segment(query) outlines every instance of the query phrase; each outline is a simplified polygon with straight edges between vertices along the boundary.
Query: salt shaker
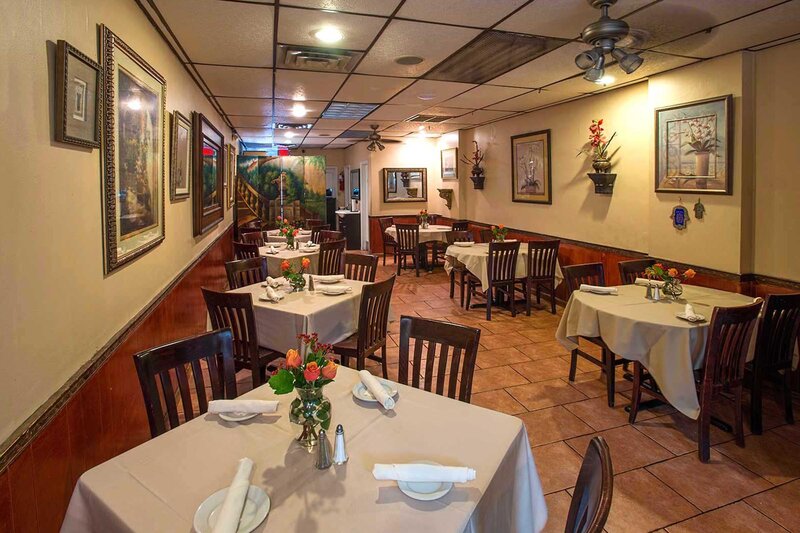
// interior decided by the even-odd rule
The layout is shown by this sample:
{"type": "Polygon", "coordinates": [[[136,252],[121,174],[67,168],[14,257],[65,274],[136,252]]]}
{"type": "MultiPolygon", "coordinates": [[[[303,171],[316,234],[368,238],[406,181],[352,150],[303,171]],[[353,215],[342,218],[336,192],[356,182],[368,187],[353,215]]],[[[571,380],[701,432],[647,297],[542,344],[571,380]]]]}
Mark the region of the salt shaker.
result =
{"type": "Polygon", "coordinates": [[[308,278],[309,278],[308,289],[310,292],[314,292],[315,290],[314,277],[313,275],[309,275],[308,278]]]}
{"type": "Polygon", "coordinates": [[[346,451],[345,438],[342,424],[339,424],[336,429],[333,462],[334,464],[339,465],[346,463],[349,458],[346,451]]]}
{"type": "Polygon", "coordinates": [[[323,429],[319,431],[318,438],[318,454],[315,463],[315,468],[322,470],[330,468],[332,464],[331,459],[330,443],[327,437],[326,431],[323,429]]]}

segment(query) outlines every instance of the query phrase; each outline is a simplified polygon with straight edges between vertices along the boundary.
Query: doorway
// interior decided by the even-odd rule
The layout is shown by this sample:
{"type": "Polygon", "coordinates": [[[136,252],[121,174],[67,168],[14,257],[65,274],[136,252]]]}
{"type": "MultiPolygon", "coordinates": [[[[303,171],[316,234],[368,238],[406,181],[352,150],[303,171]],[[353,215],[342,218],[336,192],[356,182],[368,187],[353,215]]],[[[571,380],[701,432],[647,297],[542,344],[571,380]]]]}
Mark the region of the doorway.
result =
{"type": "Polygon", "coordinates": [[[362,250],[370,251],[369,234],[369,221],[370,199],[370,186],[369,161],[364,160],[360,164],[360,213],[362,250]]]}

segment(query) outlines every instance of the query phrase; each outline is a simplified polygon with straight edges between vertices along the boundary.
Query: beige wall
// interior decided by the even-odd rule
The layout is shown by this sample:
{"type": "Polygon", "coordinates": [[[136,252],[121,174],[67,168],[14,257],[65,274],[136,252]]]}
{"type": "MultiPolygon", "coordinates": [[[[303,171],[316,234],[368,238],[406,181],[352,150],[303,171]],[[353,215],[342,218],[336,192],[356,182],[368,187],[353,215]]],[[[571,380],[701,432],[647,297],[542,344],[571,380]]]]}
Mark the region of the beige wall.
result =
{"type": "Polygon", "coordinates": [[[165,190],[166,240],[153,251],[106,277],[103,272],[100,150],[89,151],[53,142],[53,113],[54,41],[64,39],[94,59],[99,59],[97,25],[104,22],[167,79],[167,111],[178,109],[187,116],[194,110],[205,113],[229,140],[230,132],[133,0],[1,0],[6,25],[0,36],[0,144],[3,148],[5,206],[0,212],[0,291],[3,295],[0,319],[5,328],[0,338],[0,355],[3,365],[0,381],[0,440],[5,439],[60,387],[218,235],[229,223],[232,211],[227,211],[225,222],[200,239],[192,236],[191,202],[187,200],[171,204],[165,190]]]}

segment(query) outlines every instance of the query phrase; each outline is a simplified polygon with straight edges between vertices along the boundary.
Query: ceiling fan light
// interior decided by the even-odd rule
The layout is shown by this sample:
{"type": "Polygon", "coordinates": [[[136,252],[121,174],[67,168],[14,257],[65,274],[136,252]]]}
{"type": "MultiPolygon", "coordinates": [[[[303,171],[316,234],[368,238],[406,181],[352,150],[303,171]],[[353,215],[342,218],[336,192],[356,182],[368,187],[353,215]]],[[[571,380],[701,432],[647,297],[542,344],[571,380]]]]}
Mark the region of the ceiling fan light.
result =
{"type": "Polygon", "coordinates": [[[597,63],[598,59],[602,56],[602,52],[596,48],[582,52],[575,57],[575,62],[578,67],[582,70],[586,70],[590,68],[597,63]]]}
{"type": "Polygon", "coordinates": [[[626,53],[622,59],[618,59],[618,62],[621,69],[628,74],[631,74],[639,68],[643,63],[644,59],[637,54],[633,53],[626,53]]]}
{"type": "Polygon", "coordinates": [[[612,57],[617,61],[621,61],[628,55],[626,51],[620,48],[614,48],[611,52],[612,57]]]}

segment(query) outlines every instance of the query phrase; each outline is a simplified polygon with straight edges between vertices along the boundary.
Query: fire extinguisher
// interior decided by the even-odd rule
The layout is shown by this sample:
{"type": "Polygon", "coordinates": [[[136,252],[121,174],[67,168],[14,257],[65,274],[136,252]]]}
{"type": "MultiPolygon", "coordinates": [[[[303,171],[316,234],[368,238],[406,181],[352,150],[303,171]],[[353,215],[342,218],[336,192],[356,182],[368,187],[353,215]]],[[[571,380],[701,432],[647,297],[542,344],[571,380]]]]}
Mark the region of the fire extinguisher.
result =
{"type": "Polygon", "coordinates": [[[345,183],[344,172],[340,172],[338,178],[339,190],[344,192],[345,188],[345,183]]]}

